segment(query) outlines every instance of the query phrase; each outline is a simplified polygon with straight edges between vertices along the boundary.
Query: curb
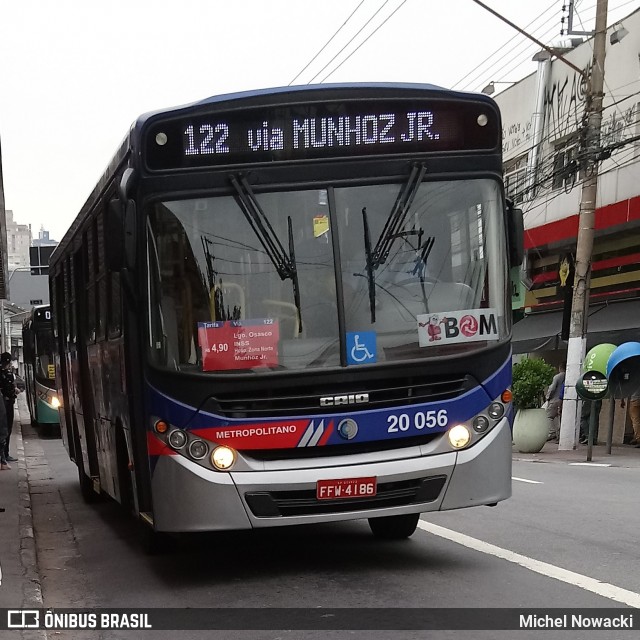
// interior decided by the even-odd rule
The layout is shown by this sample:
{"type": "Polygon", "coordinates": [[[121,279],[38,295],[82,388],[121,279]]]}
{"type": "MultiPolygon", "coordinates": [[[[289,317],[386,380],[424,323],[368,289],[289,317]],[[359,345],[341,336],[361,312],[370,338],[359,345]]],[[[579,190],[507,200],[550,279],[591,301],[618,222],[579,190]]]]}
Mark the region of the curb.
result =
{"type": "MultiPolygon", "coordinates": [[[[18,406],[16,406],[17,412],[14,416],[14,422],[12,435],[15,439],[18,458],[18,514],[20,545],[20,558],[24,573],[22,608],[44,608],[44,603],[42,593],[41,579],[38,571],[38,564],[37,553],[33,523],[31,498],[28,477],[27,460],[22,432],[22,422],[21,413],[18,406]]],[[[22,640],[44,640],[48,638],[46,631],[38,631],[22,631],[22,640]]]]}
{"type": "MultiPolygon", "coordinates": [[[[31,507],[31,498],[29,490],[26,459],[22,434],[22,424],[20,423],[17,435],[18,469],[18,484],[19,502],[18,507],[21,560],[27,582],[23,589],[23,607],[42,607],[43,602],[40,578],[37,572],[37,556],[31,507]]],[[[14,423],[14,432],[16,426],[14,423]]]]}

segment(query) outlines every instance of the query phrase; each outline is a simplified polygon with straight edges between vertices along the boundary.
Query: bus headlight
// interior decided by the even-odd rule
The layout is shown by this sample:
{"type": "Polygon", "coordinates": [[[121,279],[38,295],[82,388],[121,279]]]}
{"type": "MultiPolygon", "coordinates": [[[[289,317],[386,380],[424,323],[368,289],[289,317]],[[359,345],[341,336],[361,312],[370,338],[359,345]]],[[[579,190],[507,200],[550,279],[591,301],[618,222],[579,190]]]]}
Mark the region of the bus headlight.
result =
{"type": "Polygon", "coordinates": [[[187,436],[185,432],[178,429],[174,429],[169,433],[168,437],[168,441],[170,446],[175,449],[180,449],[184,447],[187,441],[187,436]]]}
{"type": "Polygon", "coordinates": [[[211,462],[216,469],[221,470],[228,470],[234,464],[236,457],[235,451],[227,446],[218,446],[213,451],[211,455],[211,462]]]}
{"type": "Polygon", "coordinates": [[[57,409],[61,406],[61,404],[57,396],[53,395],[55,396],[52,396],[51,403],[52,408],[57,409]]]}
{"type": "Polygon", "coordinates": [[[469,429],[464,425],[457,425],[448,430],[448,436],[451,446],[457,449],[463,448],[469,443],[471,439],[471,435],[469,429]]]}
{"type": "Polygon", "coordinates": [[[208,451],[208,447],[206,443],[201,440],[197,439],[192,441],[189,445],[188,450],[189,454],[193,459],[197,460],[201,460],[207,455],[208,451]]]}

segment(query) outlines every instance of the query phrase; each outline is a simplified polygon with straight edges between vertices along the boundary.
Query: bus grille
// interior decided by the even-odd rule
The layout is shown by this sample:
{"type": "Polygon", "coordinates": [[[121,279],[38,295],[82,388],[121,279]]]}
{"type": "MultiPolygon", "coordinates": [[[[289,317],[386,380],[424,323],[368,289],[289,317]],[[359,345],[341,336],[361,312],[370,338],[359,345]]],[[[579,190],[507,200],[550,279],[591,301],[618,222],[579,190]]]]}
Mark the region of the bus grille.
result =
{"type": "Polygon", "coordinates": [[[440,432],[434,434],[430,433],[417,436],[393,439],[386,439],[359,443],[349,442],[333,445],[302,447],[295,447],[287,449],[262,449],[242,450],[242,456],[261,461],[269,461],[296,460],[308,458],[330,458],[336,456],[352,455],[366,453],[373,453],[381,451],[387,451],[424,445],[442,436],[440,432]]]}
{"type": "Polygon", "coordinates": [[[440,401],[454,398],[478,385],[470,375],[432,378],[422,377],[396,377],[392,379],[370,380],[359,378],[355,380],[333,382],[329,384],[297,385],[293,388],[275,388],[271,386],[248,392],[244,389],[236,393],[213,394],[207,403],[206,410],[228,418],[240,418],[273,417],[314,414],[320,411],[324,414],[340,413],[440,401]],[[355,394],[368,393],[369,399],[368,403],[320,407],[320,398],[328,396],[355,394]]]}
{"type": "Polygon", "coordinates": [[[281,491],[246,493],[245,498],[254,516],[259,518],[274,517],[292,517],[296,516],[346,512],[420,504],[437,500],[446,482],[446,476],[439,475],[430,477],[396,482],[382,483],[377,486],[377,496],[355,499],[317,500],[315,490],[281,491]]]}

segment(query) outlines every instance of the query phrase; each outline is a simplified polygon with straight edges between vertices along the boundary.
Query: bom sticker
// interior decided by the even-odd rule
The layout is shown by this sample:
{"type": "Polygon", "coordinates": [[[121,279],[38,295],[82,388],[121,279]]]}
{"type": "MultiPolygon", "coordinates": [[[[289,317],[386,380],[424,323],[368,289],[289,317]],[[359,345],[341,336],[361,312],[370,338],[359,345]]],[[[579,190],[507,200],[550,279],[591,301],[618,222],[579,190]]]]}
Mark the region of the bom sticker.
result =
{"type": "Polygon", "coordinates": [[[417,315],[419,345],[422,347],[435,346],[443,344],[459,343],[492,340],[498,340],[499,336],[498,327],[498,317],[495,309],[478,309],[462,311],[417,315]]]}

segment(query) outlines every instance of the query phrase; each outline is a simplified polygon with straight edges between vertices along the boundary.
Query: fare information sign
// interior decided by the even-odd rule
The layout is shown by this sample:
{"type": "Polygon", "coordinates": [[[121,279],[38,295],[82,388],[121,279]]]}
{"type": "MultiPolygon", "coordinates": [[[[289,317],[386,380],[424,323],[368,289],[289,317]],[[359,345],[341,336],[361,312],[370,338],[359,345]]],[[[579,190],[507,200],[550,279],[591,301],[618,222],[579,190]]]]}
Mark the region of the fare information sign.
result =
{"type": "Polygon", "coordinates": [[[198,338],[200,347],[202,351],[202,363],[203,371],[214,371],[236,369],[249,369],[257,367],[267,367],[278,366],[278,352],[279,326],[277,320],[266,318],[255,320],[229,321],[222,321],[203,323],[198,323],[198,338]]]}
{"type": "Polygon", "coordinates": [[[481,149],[488,150],[497,149],[500,140],[499,117],[487,103],[457,100],[418,99],[336,101],[203,113],[156,122],[147,130],[145,146],[147,166],[153,170],[306,159],[319,159],[349,156],[481,149]]]}

